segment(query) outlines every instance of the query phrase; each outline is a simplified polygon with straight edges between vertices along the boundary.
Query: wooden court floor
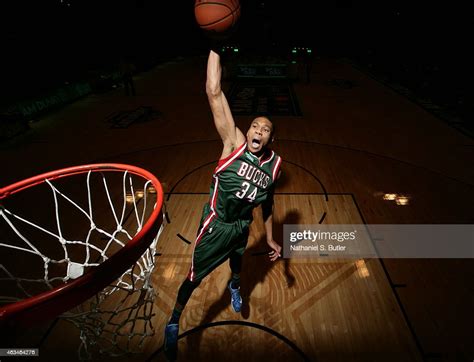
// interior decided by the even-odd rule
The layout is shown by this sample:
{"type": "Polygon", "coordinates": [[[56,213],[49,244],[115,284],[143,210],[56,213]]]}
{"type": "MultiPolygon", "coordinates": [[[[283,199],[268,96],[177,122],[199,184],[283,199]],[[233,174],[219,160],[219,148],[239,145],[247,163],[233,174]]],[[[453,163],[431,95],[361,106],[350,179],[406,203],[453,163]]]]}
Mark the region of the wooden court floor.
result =
{"type": "MultiPolygon", "coordinates": [[[[244,261],[242,288],[245,304],[241,314],[233,313],[225,286],[230,274],[227,264],[223,264],[203,282],[190,301],[182,317],[179,360],[256,360],[298,361],[471,361],[474,357],[473,340],[473,259],[361,259],[357,260],[283,259],[271,264],[265,256],[261,219],[257,209],[244,261]]],[[[273,148],[283,157],[283,176],[276,190],[275,207],[275,234],[281,243],[283,224],[472,224],[474,198],[473,141],[407,99],[344,62],[331,59],[316,59],[310,84],[295,83],[294,88],[303,116],[272,116],[278,131],[273,148]],[[404,206],[382,199],[387,192],[409,196],[409,204],[404,206]],[[353,88],[337,87],[341,80],[351,81],[353,88]]],[[[165,190],[168,221],[158,243],[157,266],[153,278],[157,293],[153,323],[157,334],[147,341],[141,354],[109,360],[162,361],[163,328],[172,309],[178,288],[188,270],[201,210],[208,197],[211,175],[220,154],[221,143],[214,128],[205,94],[205,57],[191,59],[179,58],[136,77],[137,97],[125,97],[121,89],[104,94],[89,96],[44,117],[26,134],[1,146],[2,185],[46,171],[74,165],[101,162],[127,163],[146,168],[159,178],[165,190]],[[142,106],[150,106],[159,111],[160,116],[147,122],[131,124],[128,128],[112,128],[106,120],[115,112],[135,109],[142,106]]],[[[76,358],[78,332],[61,321],[18,334],[18,342],[39,345],[41,360],[49,360],[59,354],[72,360],[76,358]]],[[[252,117],[238,116],[235,121],[245,130],[252,117]]],[[[226,91],[232,84],[228,81],[223,84],[226,91]]]]}

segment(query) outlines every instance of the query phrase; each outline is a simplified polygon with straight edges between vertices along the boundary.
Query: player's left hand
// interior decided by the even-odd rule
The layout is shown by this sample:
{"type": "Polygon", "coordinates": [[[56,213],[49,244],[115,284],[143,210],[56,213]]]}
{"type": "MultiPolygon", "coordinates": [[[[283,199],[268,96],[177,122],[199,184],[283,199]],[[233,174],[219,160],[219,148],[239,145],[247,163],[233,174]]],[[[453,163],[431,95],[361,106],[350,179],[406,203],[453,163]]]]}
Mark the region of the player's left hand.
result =
{"type": "Polygon", "coordinates": [[[281,246],[277,244],[274,240],[269,240],[271,241],[267,241],[267,243],[270,247],[272,250],[269,254],[270,260],[273,261],[277,260],[280,256],[281,258],[281,246]]]}

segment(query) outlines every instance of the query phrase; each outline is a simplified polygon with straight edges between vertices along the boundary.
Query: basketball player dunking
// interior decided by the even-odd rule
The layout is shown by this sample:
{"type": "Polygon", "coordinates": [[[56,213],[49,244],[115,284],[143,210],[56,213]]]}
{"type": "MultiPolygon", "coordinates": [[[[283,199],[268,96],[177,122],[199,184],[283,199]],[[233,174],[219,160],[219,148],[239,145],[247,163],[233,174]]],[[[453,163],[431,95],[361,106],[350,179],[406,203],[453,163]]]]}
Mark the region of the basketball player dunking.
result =
{"type": "Polygon", "coordinates": [[[223,141],[223,151],[213,175],[213,179],[210,189],[210,198],[204,208],[195,244],[189,273],[179,289],[175,306],[165,330],[164,346],[167,357],[173,361],[176,357],[180,315],[195,289],[205,277],[222,263],[228,259],[232,273],[228,286],[231,296],[231,304],[234,312],[240,312],[242,304],[240,293],[240,282],[241,260],[246,246],[253,209],[261,204],[268,246],[272,249],[269,255],[272,262],[280,256],[281,248],[273,239],[272,229],[273,221],[273,192],[280,173],[281,157],[267,147],[273,141],[274,127],[271,121],[265,117],[258,117],[253,120],[245,136],[235,124],[226,98],[221,89],[221,71],[220,56],[211,49],[208,60],[206,89],[216,128],[223,141]]]}

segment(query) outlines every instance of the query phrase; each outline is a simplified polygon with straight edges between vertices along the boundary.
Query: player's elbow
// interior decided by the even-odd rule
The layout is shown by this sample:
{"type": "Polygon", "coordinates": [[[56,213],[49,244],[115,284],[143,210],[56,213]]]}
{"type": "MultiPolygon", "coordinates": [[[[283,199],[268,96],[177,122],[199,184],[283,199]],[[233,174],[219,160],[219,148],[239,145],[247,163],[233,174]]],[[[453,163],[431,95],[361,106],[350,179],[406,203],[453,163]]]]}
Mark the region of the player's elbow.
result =
{"type": "Polygon", "coordinates": [[[211,80],[208,80],[206,83],[206,93],[209,98],[215,98],[219,96],[221,92],[221,88],[219,83],[211,80]]]}

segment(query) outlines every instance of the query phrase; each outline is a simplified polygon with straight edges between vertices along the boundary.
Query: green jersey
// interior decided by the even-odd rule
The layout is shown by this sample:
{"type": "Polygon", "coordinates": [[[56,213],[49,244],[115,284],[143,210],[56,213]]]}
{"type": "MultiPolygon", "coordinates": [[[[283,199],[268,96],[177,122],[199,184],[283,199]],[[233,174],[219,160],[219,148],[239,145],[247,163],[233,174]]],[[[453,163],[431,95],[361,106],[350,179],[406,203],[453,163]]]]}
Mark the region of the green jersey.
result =
{"type": "Polygon", "coordinates": [[[277,155],[274,151],[268,149],[260,159],[247,150],[247,144],[244,143],[225,159],[220,160],[213,174],[213,179],[210,190],[210,199],[209,203],[210,211],[210,219],[217,218],[223,222],[230,223],[240,220],[252,221],[252,210],[260,204],[273,196],[274,186],[281,164],[281,157],[277,155]]]}

